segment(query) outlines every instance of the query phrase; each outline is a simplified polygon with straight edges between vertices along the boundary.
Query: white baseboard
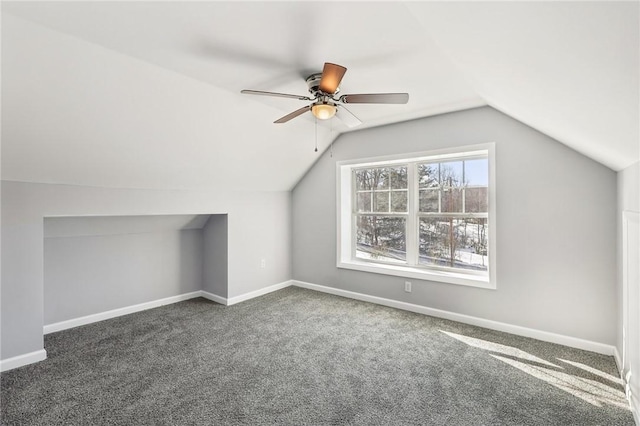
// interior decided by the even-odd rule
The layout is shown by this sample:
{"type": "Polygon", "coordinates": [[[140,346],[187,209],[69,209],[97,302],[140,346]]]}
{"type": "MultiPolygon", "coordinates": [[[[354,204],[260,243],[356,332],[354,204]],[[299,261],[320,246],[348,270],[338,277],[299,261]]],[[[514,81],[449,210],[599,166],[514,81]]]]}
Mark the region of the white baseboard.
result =
{"type": "Polygon", "coordinates": [[[125,315],[182,301],[202,296],[201,290],[180,295],[165,298],[112,310],[68,320],[46,325],[43,328],[44,334],[47,334],[92,323],[125,315]]]}
{"type": "Polygon", "coordinates": [[[624,381],[624,376],[623,369],[622,360],[616,346],[614,346],[613,349],[613,355],[619,375],[624,381]]]}
{"type": "Polygon", "coordinates": [[[228,305],[228,299],[224,297],[216,295],[212,293],[202,290],[201,293],[201,297],[223,305],[228,305]]]}
{"type": "Polygon", "coordinates": [[[203,290],[201,296],[207,299],[224,305],[229,306],[257,297],[291,286],[293,282],[291,280],[272,285],[267,287],[230,298],[226,298],[203,290]]]}
{"type": "Polygon", "coordinates": [[[300,281],[293,280],[293,285],[304,288],[377,304],[395,308],[463,323],[531,338],[607,355],[614,356],[615,350],[614,346],[558,334],[509,324],[461,314],[379,297],[300,281]]]}
{"type": "Polygon", "coordinates": [[[257,290],[227,299],[227,305],[232,305],[260,296],[291,286],[294,283],[290,280],[279,283],[257,290]]]}
{"type": "Polygon", "coordinates": [[[121,316],[182,301],[198,297],[202,297],[224,305],[231,305],[263,295],[292,285],[292,281],[287,281],[254,291],[230,298],[225,298],[203,290],[188,293],[130,306],[68,320],[46,325],[43,328],[44,335],[55,332],[121,316]]]}
{"type": "Polygon", "coordinates": [[[40,350],[17,356],[3,360],[0,360],[0,372],[4,372],[10,370],[30,364],[44,360],[47,358],[46,350],[42,349],[40,350]]]}

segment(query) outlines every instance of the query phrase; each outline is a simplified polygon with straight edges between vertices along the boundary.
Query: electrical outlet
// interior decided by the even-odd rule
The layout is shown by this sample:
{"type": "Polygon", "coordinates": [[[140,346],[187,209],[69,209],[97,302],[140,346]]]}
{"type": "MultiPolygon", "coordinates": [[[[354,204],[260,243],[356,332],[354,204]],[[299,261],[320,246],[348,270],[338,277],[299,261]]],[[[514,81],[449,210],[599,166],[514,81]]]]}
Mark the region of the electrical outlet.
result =
{"type": "Polygon", "coordinates": [[[261,268],[264,268],[262,269],[266,268],[266,259],[261,259],[261,268]]]}
{"type": "Polygon", "coordinates": [[[409,294],[412,290],[411,289],[411,282],[407,281],[405,281],[405,286],[404,288],[405,292],[409,292],[409,294]]]}

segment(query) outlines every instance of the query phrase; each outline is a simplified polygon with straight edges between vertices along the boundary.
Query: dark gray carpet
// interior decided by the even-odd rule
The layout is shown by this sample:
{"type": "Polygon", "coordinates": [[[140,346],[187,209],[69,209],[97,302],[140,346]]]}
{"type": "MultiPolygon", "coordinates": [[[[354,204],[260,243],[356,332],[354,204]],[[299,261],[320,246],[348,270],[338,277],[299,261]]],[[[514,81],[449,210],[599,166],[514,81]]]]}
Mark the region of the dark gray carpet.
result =
{"type": "Polygon", "coordinates": [[[350,424],[389,425],[634,425],[615,371],[614,358],[298,288],[289,288],[227,308],[203,299],[195,299],[45,336],[48,360],[1,374],[1,409],[3,425],[169,425],[272,424],[313,425],[350,424]]]}

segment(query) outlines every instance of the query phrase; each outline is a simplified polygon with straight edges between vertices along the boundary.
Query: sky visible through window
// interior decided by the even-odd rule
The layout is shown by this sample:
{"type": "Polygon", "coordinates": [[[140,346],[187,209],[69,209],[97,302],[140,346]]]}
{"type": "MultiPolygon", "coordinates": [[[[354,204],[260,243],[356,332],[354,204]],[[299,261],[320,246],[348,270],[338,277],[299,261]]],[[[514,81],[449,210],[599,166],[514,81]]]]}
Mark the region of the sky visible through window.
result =
{"type": "Polygon", "coordinates": [[[477,159],[475,160],[465,160],[465,176],[468,185],[479,186],[488,186],[488,159],[477,159]]]}

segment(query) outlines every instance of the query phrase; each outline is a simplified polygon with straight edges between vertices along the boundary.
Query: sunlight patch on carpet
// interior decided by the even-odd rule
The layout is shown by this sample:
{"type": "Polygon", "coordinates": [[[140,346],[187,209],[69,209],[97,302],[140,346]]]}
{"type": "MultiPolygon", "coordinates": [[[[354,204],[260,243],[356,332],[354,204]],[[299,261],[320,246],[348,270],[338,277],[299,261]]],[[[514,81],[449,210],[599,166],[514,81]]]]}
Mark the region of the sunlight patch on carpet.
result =
{"type": "MultiPolygon", "coordinates": [[[[606,404],[629,410],[628,404],[623,390],[598,381],[566,372],[564,368],[517,348],[441,330],[439,331],[470,346],[490,352],[490,356],[572,395],[594,406],[601,407],[606,404]]],[[[584,364],[559,358],[555,358],[587,374],[590,374],[612,382],[616,385],[622,385],[622,380],[611,375],[584,364]]]]}
{"type": "Polygon", "coordinates": [[[513,357],[515,357],[534,362],[558,368],[563,368],[559,366],[521,350],[517,348],[512,347],[496,343],[475,338],[441,330],[439,331],[470,346],[489,351],[494,352],[513,357]]]}
{"type": "Polygon", "coordinates": [[[550,384],[562,390],[595,406],[600,407],[604,404],[610,404],[624,409],[628,409],[628,404],[623,391],[615,389],[610,386],[594,380],[576,376],[564,372],[533,365],[526,364],[526,363],[492,354],[491,356],[504,362],[518,369],[550,384]]]}
{"type": "Polygon", "coordinates": [[[590,373],[598,376],[602,378],[613,382],[621,386],[623,385],[623,380],[619,377],[614,376],[584,364],[568,360],[557,358],[560,361],[569,364],[573,366],[584,370],[590,373]]]}

